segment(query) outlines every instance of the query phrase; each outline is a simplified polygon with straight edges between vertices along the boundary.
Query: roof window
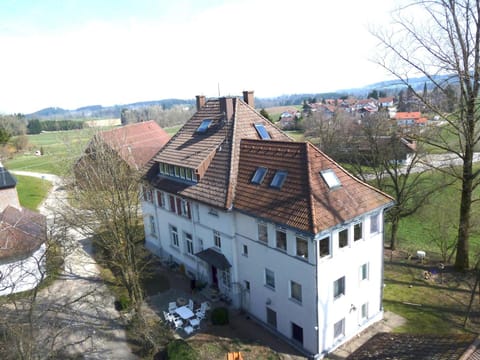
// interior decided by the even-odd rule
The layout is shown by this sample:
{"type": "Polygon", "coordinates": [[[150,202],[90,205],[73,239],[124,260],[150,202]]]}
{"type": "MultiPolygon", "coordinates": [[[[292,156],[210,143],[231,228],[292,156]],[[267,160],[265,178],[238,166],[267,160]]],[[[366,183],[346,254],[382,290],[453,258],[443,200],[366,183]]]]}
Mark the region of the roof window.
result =
{"type": "Polygon", "coordinates": [[[277,170],[269,186],[280,189],[283,185],[285,181],[287,176],[287,171],[277,170]]]}
{"type": "Polygon", "coordinates": [[[272,139],[271,138],[264,125],[262,124],[254,124],[255,127],[261,139],[266,140],[272,139]]]}
{"type": "Polygon", "coordinates": [[[204,119],[200,125],[197,129],[196,133],[205,133],[211,124],[213,120],[211,119],[204,119]]]}
{"type": "Polygon", "coordinates": [[[322,177],[330,189],[340,187],[341,185],[341,183],[336,175],[333,170],[329,169],[325,170],[320,172],[320,173],[322,177]]]}
{"type": "Polygon", "coordinates": [[[251,180],[251,183],[256,184],[261,184],[263,181],[268,170],[267,168],[263,167],[258,167],[255,172],[251,180]]]}

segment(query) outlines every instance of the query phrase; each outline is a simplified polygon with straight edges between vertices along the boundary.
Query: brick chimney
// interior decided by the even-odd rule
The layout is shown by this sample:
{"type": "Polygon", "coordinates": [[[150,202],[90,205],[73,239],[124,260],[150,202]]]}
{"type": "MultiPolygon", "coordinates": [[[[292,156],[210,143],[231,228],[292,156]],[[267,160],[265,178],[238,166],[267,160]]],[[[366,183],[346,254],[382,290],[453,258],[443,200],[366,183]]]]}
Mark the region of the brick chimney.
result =
{"type": "Polygon", "coordinates": [[[254,108],[254,91],[243,91],[243,101],[249,105],[253,108],[254,108]]]}
{"type": "Polygon", "coordinates": [[[206,103],[206,99],[204,95],[197,95],[196,98],[196,107],[197,111],[201,109],[205,104],[206,103]]]}
{"type": "Polygon", "coordinates": [[[234,112],[234,107],[235,103],[234,102],[235,98],[231,97],[222,97],[218,100],[220,100],[220,111],[224,113],[226,121],[230,121],[232,117],[234,112]]]}

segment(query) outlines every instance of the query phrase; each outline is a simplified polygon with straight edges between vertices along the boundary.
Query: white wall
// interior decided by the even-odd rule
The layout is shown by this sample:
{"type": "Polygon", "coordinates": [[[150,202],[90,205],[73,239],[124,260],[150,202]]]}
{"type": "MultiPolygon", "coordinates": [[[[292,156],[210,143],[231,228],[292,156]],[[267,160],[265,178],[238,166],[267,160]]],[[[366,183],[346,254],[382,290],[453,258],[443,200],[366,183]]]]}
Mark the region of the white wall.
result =
{"type": "MultiPolygon", "coordinates": [[[[319,295],[318,304],[319,312],[318,317],[319,327],[325,330],[319,333],[319,342],[320,352],[331,351],[366,327],[382,318],[381,300],[383,281],[383,230],[381,226],[378,233],[370,234],[370,216],[362,218],[363,224],[363,238],[354,242],[353,237],[353,226],[354,222],[347,225],[349,229],[349,245],[343,248],[338,247],[338,232],[344,228],[335,229],[332,234],[331,241],[331,256],[318,259],[318,291],[319,295]],[[334,282],[343,276],[345,277],[345,294],[334,300],[334,282]],[[345,335],[334,340],[334,324],[343,318],[345,319],[345,335]],[[368,263],[368,277],[365,281],[360,279],[361,265],[368,263]],[[365,320],[360,316],[363,303],[368,303],[368,316],[365,320]]],[[[378,223],[383,224],[382,212],[378,223]]]]}
{"type": "Polygon", "coordinates": [[[25,259],[6,263],[0,263],[0,296],[30,290],[36,287],[43,278],[45,274],[45,260],[44,256],[46,247],[43,243],[32,255],[25,259]]]}
{"type": "Polygon", "coordinates": [[[309,262],[296,256],[296,232],[287,229],[287,252],[276,249],[275,235],[276,225],[268,223],[269,242],[268,246],[258,241],[257,228],[257,221],[253,218],[236,212],[237,225],[238,269],[240,283],[245,287],[245,280],[250,283],[250,292],[245,292],[243,307],[257,318],[267,323],[266,306],[277,313],[277,330],[287,338],[291,339],[291,326],[292,322],[303,328],[303,347],[312,353],[316,353],[317,347],[316,343],[317,339],[315,330],[316,322],[316,305],[315,252],[313,240],[308,238],[309,248],[309,262]],[[290,298],[290,281],[294,281],[302,286],[302,302],[300,303],[290,298]],[[266,267],[275,273],[275,289],[273,290],[265,285],[265,271],[266,267]],[[244,245],[248,246],[248,256],[242,254],[244,245]]]}

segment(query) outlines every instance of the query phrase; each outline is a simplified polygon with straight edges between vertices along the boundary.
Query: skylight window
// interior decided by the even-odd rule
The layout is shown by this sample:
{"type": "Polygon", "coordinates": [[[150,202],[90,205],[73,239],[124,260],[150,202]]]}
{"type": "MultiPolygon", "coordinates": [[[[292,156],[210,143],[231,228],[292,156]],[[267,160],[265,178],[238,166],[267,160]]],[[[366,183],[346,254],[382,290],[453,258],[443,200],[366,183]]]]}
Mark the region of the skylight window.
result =
{"type": "Polygon", "coordinates": [[[271,138],[264,125],[262,124],[256,124],[254,125],[261,139],[266,140],[272,139],[271,138]]]}
{"type": "Polygon", "coordinates": [[[205,133],[211,124],[213,120],[211,119],[204,119],[200,125],[197,129],[196,133],[205,133]]]}
{"type": "Polygon", "coordinates": [[[251,180],[251,183],[256,184],[261,184],[263,181],[268,170],[267,168],[263,167],[258,167],[255,172],[251,180]]]}
{"type": "Polygon", "coordinates": [[[269,186],[280,189],[283,185],[285,181],[287,176],[287,172],[285,171],[277,170],[269,186]]]}
{"type": "Polygon", "coordinates": [[[331,168],[326,170],[320,172],[320,173],[322,177],[331,190],[333,188],[334,188],[342,186],[338,178],[331,168]]]}

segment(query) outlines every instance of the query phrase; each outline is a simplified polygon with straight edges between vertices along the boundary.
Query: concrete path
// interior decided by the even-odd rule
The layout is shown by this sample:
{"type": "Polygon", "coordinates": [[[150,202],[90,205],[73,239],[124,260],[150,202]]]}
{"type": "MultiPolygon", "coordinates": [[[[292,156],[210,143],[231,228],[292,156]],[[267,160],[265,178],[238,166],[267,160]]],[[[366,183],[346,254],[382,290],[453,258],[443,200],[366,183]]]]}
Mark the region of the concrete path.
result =
{"type": "MultiPolygon", "coordinates": [[[[58,340],[57,346],[63,348],[69,354],[81,353],[84,359],[116,359],[123,360],[138,359],[132,353],[126,341],[126,334],[124,330],[118,313],[114,308],[114,298],[99,275],[99,269],[91,255],[91,242],[72,229],[68,229],[65,238],[68,243],[64,271],[54,283],[40,293],[40,300],[49,306],[53,305],[56,310],[56,325],[61,319],[61,335],[58,340]]],[[[11,171],[15,174],[38,177],[51,181],[53,186],[47,198],[39,208],[40,212],[46,215],[49,228],[55,230],[59,209],[65,204],[66,194],[62,187],[62,180],[56,175],[19,171],[11,171]]],[[[58,329],[53,330],[57,333],[58,329]]]]}

